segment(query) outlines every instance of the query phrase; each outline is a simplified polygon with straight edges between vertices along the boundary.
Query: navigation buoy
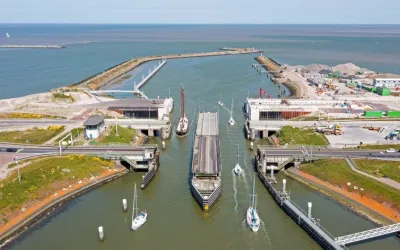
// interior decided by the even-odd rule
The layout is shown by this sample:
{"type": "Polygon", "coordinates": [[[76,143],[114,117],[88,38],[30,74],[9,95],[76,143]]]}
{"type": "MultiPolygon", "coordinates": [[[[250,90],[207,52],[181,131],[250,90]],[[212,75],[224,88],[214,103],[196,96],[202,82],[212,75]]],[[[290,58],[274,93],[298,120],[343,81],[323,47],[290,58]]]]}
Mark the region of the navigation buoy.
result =
{"type": "Polygon", "coordinates": [[[285,193],[286,191],[286,179],[283,179],[282,182],[283,186],[282,187],[282,193],[285,193]]]}
{"type": "Polygon", "coordinates": [[[254,144],[253,142],[250,142],[250,149],[253,150],[254,144]]]}
{"type": "Polygon", "coordinates": [[[100,241],[103,241],[104,239],[104,231],[102,226],[99,226],[98,228],[98,232],[100,241]]]}
{"type": "Polygon", "coordinates": [[[162,147],[164,150],[166,146],[165,141],[162,141],[162,147]]]}
{"type": "Polygon", "coordinates": [[[122,204],[124,212],[128,211],[127,210],[127,201],[128,200],[124,199],[122,200],[122,204]]]}

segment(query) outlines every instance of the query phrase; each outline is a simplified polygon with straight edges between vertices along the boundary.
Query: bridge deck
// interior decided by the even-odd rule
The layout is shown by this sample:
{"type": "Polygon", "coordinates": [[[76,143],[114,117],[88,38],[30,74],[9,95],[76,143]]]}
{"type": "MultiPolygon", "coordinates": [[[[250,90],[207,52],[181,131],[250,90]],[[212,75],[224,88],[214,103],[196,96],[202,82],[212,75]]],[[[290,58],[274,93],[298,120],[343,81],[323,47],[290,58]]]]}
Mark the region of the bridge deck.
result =
{"type": "Polygon", "coordinates": [[[220,167],[220,163],[218,129],[218,117],[217,113],[199,113],[196,134],[195,138],[194,147],[192,166],[192,172],[196,174],[214,175],[218,175],[221,171],[220,167]]]}
{"type": "Polygon", "coordinates": [[[385,226],[369,230],[352,234],[335,238],[335,241],[339,244],[344,245],[353,243],[361,241],[368,240],[373,238],[380,237],[385,235],[392,234],[398,232],[400,232],[400,223],[396,223],[398,224],[394,224],[387,226],[385,226]]]}

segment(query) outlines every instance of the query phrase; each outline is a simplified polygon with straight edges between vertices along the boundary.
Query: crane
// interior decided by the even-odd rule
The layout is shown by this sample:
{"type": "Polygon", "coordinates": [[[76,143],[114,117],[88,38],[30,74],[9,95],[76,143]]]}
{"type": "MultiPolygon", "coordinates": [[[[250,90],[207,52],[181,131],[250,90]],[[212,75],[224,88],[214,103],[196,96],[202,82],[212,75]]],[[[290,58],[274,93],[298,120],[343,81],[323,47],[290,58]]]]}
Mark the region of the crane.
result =
{"type": "Polygon", "coordinates": [[[267,98],[271,98],[271,96],[262,88],[260,88],[259,96],[260,100],[262,98],[262,94],[264,94],[267,98]]]}

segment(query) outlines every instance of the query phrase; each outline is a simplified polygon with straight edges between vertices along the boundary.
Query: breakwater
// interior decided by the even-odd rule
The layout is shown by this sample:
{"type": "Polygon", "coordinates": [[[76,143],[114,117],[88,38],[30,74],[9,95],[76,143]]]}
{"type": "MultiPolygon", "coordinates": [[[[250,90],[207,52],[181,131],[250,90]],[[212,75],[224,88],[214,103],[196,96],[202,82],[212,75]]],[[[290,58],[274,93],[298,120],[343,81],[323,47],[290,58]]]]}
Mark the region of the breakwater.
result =
{"type": "Polygon", "coordinates": [[[197,57],[223,56],[226,55],[233,55],[246,54],[259,53],[262,51],[248,48],[230,48],[229,50],[210,52],[193,53],[183,54],[178,54],[159,56],[152,56],[137,58],[133,59],[117,65],[106,70],[91,77],[87,78],[87,80],[72,85],[69,87],[86,87],[92,90],[97,90],[105,86],[115,79],[139,66],[142,64],[150,61],[168,59],[175,59],[197,57]]]}
{"type": "Polygon", "coordinates": [[[281,65],[274,60],[263,56],[263,55],[259,56],[254,59],[261,64],[272,76],[273,74],[273,82],[276,83],[281,83],[286,87],[288,88],[290,92],[290,96],[296,98],[301,98],[301,85],[288,79],[286,80],[281,78],[281,69],[281,65]]]}
{"type": "Polygon", "coordinates": [[[19,48],[28,49],[62,49],[66,48],[66,46],[56,45],[0,45],[0,48],[12,48],[21,49],[19,48]]]}

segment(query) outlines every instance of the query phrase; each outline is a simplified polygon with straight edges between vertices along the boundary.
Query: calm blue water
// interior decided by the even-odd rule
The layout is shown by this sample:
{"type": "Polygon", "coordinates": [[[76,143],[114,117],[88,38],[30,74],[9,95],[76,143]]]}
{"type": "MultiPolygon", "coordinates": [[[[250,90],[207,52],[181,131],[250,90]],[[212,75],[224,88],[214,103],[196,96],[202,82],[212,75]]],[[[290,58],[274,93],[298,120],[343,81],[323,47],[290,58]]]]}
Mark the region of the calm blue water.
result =
{"type": "Polygon", "coordinates": [[[225,46],[246,47],[255,47],[264,50],[266,55],[286,64],[304,64],[319,63],[333,65],[340,63],[352,62],[360,66],[381,72],[400,73],[400,25],[348,26],[323,25],[319,26],[305,25],[21,25],[2,24],[0,28],[0,44],[67,44],[67,49],[55,50],[0,49],[0,98],[9,98],[45,91],[79,81],[125,60],[140,56],[207,51],[213,51],[225,46]],[[5,32],[10,33],[10,39],[5,38],[5,32]]]}

